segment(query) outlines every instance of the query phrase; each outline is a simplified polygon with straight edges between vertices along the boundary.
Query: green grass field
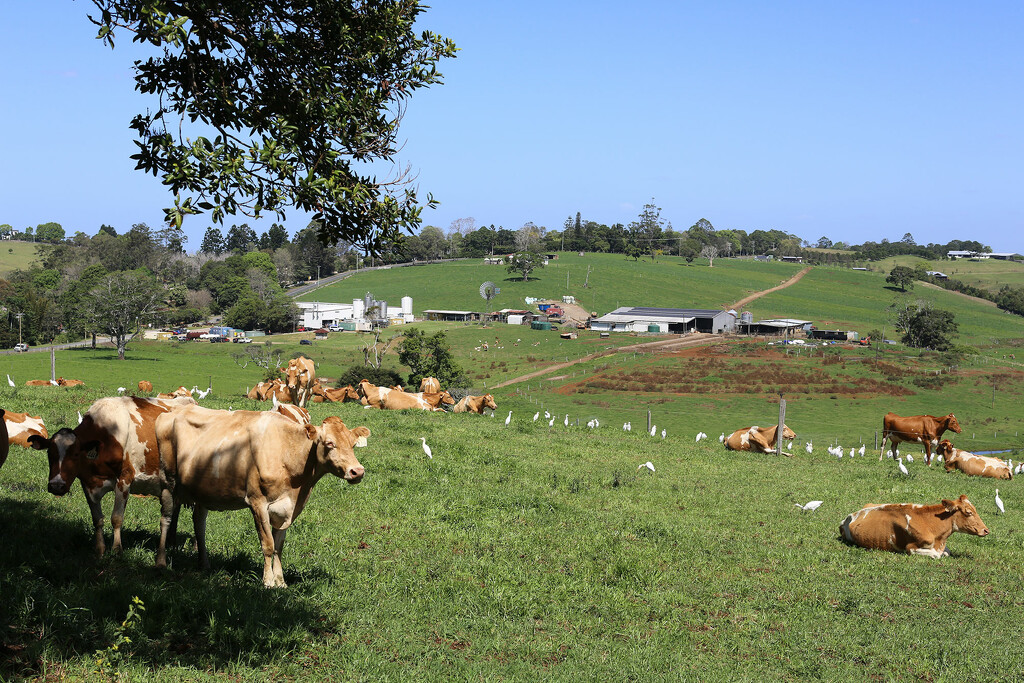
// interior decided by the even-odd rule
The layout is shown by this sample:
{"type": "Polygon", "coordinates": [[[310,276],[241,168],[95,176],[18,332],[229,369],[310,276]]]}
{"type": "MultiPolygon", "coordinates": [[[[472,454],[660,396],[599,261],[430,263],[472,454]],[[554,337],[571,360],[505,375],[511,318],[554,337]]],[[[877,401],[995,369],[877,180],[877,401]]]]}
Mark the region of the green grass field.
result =
{"type": "Polygon", "coordinates": [[[28,269],[37,259],[35,243],[11,240],[0,242],[0,276],[4,276],[17,269],[28,269]]]}
{"type": "MultiPolygon", "coordinates": [[[[906,478],[871,451],[884,412],[956,414],[965,430],[953,442],[970,450],[1010,447],[1020,460],[1024,368],[1008,356],[1024,344],[1022,320],[947,292],[913,292],[957,313],[963,337],[984,351],[949,369],[939,355],[887,345],[877,349],[768,347],[763,341],[727,342],[670,354],[617,353],[495,390],[497,416],[376,412],[351,404],[310,404],[315,422],[331,414],[372,430],[368,448],[356,451],[368,474],[359,486],[323,479],[289,534],[283,557],[287,590],[261,588],[262,560],[249,512],[212,512],[207,526],[213,571],[199,572],[191,548],[175,551],[169,572],[153,569],[159,506],[151,499],[132,498],[126,515],[123,556],[93,560],[91,521],[79,486],[63,499],[47,494],[45,455],[15,446],[0,475],[0,680],[537,680],[1011,680],[1021,668],[1017,631],[1024,557],[1024,496],[1017,483],[972,479],[915,461],[906,478]],[[971,497],[992,533],[984,538],[953,535],[950,556],[938,561],[846,547],[837,537],[843,517],[870,502],[937,502],[963,493],[971,497]],[[777,419],[779,393],[787,400],[787,423],[798,432],[793,458],[726,453],[716,439],[720,433],[777,419]],[[824,450],[836,441],[848,449],[866,444],[867,456],[838,461],[824,450]],[[142,601],[142,616],[124,624],[134,597],[142,601]],[[572,424],[599,417],[601,428],[563,426],[567,414],[572,424]],[[823,499],[818,512],[803,514],[795,505],[823,499]],[[996,515],[993,499],[997,485],[1008,513],[996,515]],[[665,439],[646,434],[647,410],[665,439]],[[421,451],[421,435],[434,449],[431,461],[421,451]],[[636,469],[649,459],[657,471],[636,469]]],[[[42,415],[51,431],[73,424],[95,399],[148,378],[158,390],[213,384],[209,408],[266,409],[242,396],[264,373],[234,363],[248,349],[232,344],[138,342],[121,363],[111,349],[58,351],[57,374],[86,381],[80,388],[24,387],[24,380],[49,378],[50,358],[44,353],[3,355],[2,368],[19,386],[0,389],[2,408],[42,415]]],[[[425,331],[445,330],[475,389],[649,338],[584,332],[577,341],[519,327],[421,323],[425,331]]],[[[751,303],[755,317],[800,317],[864,332],[885,322],[881,310],[895,297],[881,274],[816,267],[796,285],[751,303]]],[[[649,293],[622,272],[622,291],[662,305],[714,305],[778,283],[797,270],[794,266],[717,261],[714,269],[668,263],[637,272],[658,283],[649,293]]],[[[326,378],[360,362],[367,335],[339,334],[303,347],[296,333],[269,338],[285,360],[300,350],[313,358],[326,378]]],[[[431,267],[386,271],[394,293],[365,286],[361,275],[348,285],[392,300],[416,285],[417,309],[462,305],[425,302],[431,267]]],[[[590,285],[606,304],[615,288],[594,274],[615,265],[597,258],[590,285]]],[[[394,350],[384,364],[400,370],[394,350]]],[[[187,512],[180,530],[191,539],[187,512]]]]}
{"type": "Polygon", "coordinates": [[[976,287],[997,293],[1002,286],[1024,287],[1024,264],[1016,262],[999,260],[979,260],[929,261],[913,256],[890,257],[870,264],[872,270],[888,274],[896,264],[914,268],[920,263],[928,264],[928,270],[936,270],[944,273],[951,278],[959,280],[976,287]]]}
{"type": "Polygon", "coordinates": [[[301,297],[305,301],[349,302],[371,291],[375,298],[397,305],[402,296],[412,296],[416,313],[426,309],[447,309],[483,311],[488,305],[479,295],[480,284],[491,280],[503,291],[490,302],[490,309],[524,308],[526,296],[558,299],[567,294],[574,295],[582,307],[603,314],[620,306],[652,306],[690,308],[718,308],[729,305],[752,293],[775,286],[800,270],[800,265],[733,259],[716,259],[714,267],[708,268],[706,261],[696,259],[691,266],[676,257],[660,257],[654,264],[648,259],[634,261],[617,254],[584,254],[563,253],[546,268],[537,271],[528,282],[507,273],[504,266],[484,265],[478,260],[383,270],[359,274],[301,297]]]}

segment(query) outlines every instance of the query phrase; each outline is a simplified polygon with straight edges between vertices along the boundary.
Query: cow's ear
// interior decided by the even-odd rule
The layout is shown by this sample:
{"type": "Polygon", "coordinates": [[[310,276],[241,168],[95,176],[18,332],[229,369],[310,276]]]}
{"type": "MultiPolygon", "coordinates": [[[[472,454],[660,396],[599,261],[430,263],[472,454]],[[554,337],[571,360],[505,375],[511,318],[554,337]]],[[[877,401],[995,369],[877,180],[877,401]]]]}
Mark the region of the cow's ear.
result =
{"type": "Polygon", "coordinates": [[[304,426],[307,437],[311,440],[316,440],[318,433],[317,426],[310,424],[305,424],[304,426]]]}
{"type": "Polygon", "coordinates": [[[941,502],[946,512],[953,512],[959,508],[959,501],[955,502],[944,498],[941,502]]]}
{"type": "Polygon", "coordinates": [[[370,430],[364,426],[359,426],[350,431],[356,436],[355,447],[365,447],[367,444],[367,439],[371,434],[370,430]]]}
{"type": "Polygon", "coordinates": [[[47,450],[50,440],[40,435],[30,435],[27,440],[31,447],[36,450],[47,450]]]}
{"type": "Polygon", "coordinates": [[[97,439],[83,444],[83,451],[87,459],[94,460],[98,457],[100,447],[100,443],[97,439]]]}

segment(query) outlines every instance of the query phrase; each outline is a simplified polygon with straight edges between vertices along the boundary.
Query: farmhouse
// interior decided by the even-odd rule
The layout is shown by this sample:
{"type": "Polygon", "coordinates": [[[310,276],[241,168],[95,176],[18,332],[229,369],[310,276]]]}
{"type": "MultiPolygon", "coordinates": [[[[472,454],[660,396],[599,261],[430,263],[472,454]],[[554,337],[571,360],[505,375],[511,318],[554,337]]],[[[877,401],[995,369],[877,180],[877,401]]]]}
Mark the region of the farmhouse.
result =
{"type": "Polygon", "coordinates": [[[948,279],[948,276],[946,274],[939,271],[926,271],[926,275],[933,277],[937,279],[944,280],[948,279]]]}
{"type": "Polygon", "coordinates": [[[696,309],[679,309],[640,307],[621,307],[590,322],[591,329],[600,331],[655,332],[683,334],[691,332],[722,333],[735,331],[736,323],[735,312],[720,310],[696,309]]]}

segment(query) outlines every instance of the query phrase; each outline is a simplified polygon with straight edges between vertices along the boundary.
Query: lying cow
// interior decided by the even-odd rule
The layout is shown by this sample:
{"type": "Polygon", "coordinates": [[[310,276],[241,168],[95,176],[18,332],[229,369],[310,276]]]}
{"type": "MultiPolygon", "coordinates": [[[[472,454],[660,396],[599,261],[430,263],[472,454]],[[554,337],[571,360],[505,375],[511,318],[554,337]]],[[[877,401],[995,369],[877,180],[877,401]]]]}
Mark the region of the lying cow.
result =
{"type": "Polygon", "coordinates": [[[311,417],[308,411],[301,407],[286,403],[276,403],[270,411],[276,412],[290,419],[299,424],[311,424],[311,417]]]}
{"type": "Polygon", "coordinates": [[[895,457],[895,449],[900,442],[919,443],[923,445],[925,452],[926,463],[930,466],[932,458],[932,448],[937,446],[942,435],[947,429],[960,434],[961,428],[955,416],[951,413],[942,417],[937,417],[928,415],[910,416],[900,416],[890,412],[884,416],[881,449],[879,461],[883,459],[884,455],[886,439],[890,442],[890,456],[895,457]]]}
{"type": "Polygon", "coordinates": [[[998,458],[977,455],[960,449],[956,449],[949,440],[941,440],[935,452],[943,458],[946,472],[950,472],[956,469],[973,476],[979,476],[1000,479],[1012,479],[1013,475],[1009,465],[1004,461],[998,458]]]}
{"type": "Polygon", "coordinates": [[[443,405],[454,405],[455,401],[448,392],[430,393],[407,393],[403,391],[392,390],[380,397],[381,408],[387,410],[401,410],[414,409],[434,411],[444,411],[443,405]]]}
{"type": "Polygon", "coordinates": [[[111,518],[114,552],[121,552],[121,527],[129,494],[156,496],[160,495],[158,453],[154,429],[157,417],[180,407],[196,404],[190,396],[168,399],[124,397],[99,398],[89,409],[75,429],[62,428],[50,438],[38,435],[29,436],[29,445],[38,450],[47,450],[49,469],[48,491],[59,497],[67,494],[76,479],[81,481],[94,526],[96,554],[102,556],[105,550],[103,531],[104,521],[101,507],[102,497],[112,489],[115,497],[111,518]]]}
{"type": "Polygon", "coordinates": [[[366,379],[362,379],[357,386],[357,393],[361,402],[365,406],[371,406],[379,409],[383,409],[382,400],[386,398],[392,391],[390,388],[377,386],[373,384],[366,379]]]}
{"type": "Polygon", "coordinates": [[[483,414],[485,408],[497,411],[496,404],[491,394],[487,394],[482,396],[466,396],[456,403],[453,412],[457,413],[472,412],[483,414]]]}
{"type": "Polygon", "coordinates": [[[962,532],[980,536],[987,536],[990,532],[965,494],[955,501],[945,500],[935,505],[903,504],[870,505],[848,516],[840,526],[840,533],[845,541],[865,548],[912,554],[919,554],[937,558],[947,555],[946,541],[953,532],[962,532]]]}
{"type": "MultiPolygon", "coordinates": [[[[777,425],[764,429],[754,426],[737,430],[724,441],[724,445],[727,450],[742,451],[750,451],[764,453],[774,453],[777,439],[777,425]]],[[[797,436],[787,425],[783,425],[783,438],[792,439],[797,436]]],[[[783,452],[787,456],[792,454],[783,452]]]]}
{"type": "Polygon", "coordinates": [[[29,438],[34,435],[39,436],[45,439],[48,435],[43,419],[39,416],[31,416],[27,413],[19,413],[6,411],[4,417],[5,427],[7,434],[7,441],[9,445],[18,445],[24,447],[30,447],[29,438]]]}
{"type": "Polygon", "coordinates": [[[65,387],[84,386],[84,381],[75,379],[66,379],[62,377],[58,377],[56,381],[57,381],[58,386],[65,387]]]}
{"type": "Polygon", "coordinates": [[[322,425],[300,424],[275,412],[221,411],[192,406],[162,415],[156,425],[161,471],[161,536],[156,558],[157,568],[167,567],[166,545],[175,510],[183,503],[195,505],[193,515],[200,566],[209,567],[205,538],[207,511],[249,508],[254,518],[265,561],[263,580],[266,587],[285,586],[281,557],[286,531],[306,505],[311,490],[322,476],[329,473],[355,484],[362,479],[365,470],[353,453],[354,447],[364,445],[370,431],[362,426],[350,431],[336,415],[326,418],[322,425]]]}
{"type": "Polygon", "coordinates": [[[166,393],[159,393],[156,398],[163,399],[171,399],[185,397],[191,398],[192,394],[192,391],[183,386],[180,386],[172,392],[166,393]]]}

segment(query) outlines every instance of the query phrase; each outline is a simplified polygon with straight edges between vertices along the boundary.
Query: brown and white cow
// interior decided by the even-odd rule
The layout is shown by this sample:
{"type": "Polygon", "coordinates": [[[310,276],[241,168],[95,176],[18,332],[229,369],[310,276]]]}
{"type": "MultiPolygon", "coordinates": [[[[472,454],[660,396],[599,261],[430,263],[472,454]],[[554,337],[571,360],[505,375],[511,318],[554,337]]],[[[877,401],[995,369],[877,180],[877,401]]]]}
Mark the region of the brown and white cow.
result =
{"type": "Polygon", "coordinates": [[[428,393],[409,393],[392,390],[386,394],[382,394],[380,400],[381,408],[387,410],[400,410],[415,409],[435,411],[443,411],[442,405],[454,405],[455,401],[448,392],[428,393]]]}
{"type": "Polygon", "coordinates": [[[59,386],[56,381],[46,380],[29,380],[25,382],[25,386],[59,386]]]}
{"type": "Polygon", "coordinates": [[[311,416],[307,410],[289,403],[276,403],[271,411],[276,412],[294,421],[299,424],[311,424],[311,416]]]}
{"type": "Polygon", "coordinates": [[[56,381],[57,381],[58,386],[65,387],[84,386],[84,381],[75,379],[66,379],[62,377],[58,377],[56,381]]]}
{"type": "MultiPolygon", "coordinates": [[[[8,456],[9,450],[9,444],[7,436],[6,419],[0,419],[0,467],[1,469],[8,456]]],[[[0,408],[0,418],[5,418],[5,411],[0,408]]]]}
{"type": "Polygon", "coordinates": [[[40,436],[45,439],[48,435],[43,419],[39,416],[32,416],[27,413],[19,413],[6,411],[4,418],[9,444],[22,446],[26,448],[30,447],[29,438],[34,435],[40,436]]]}
{"type": "Polygon", "coordinates": [[[333,474],[354,485],[362,479],[365,470],[354,454],[354,447],[364,445],[370,431],[362,426],[350,431],[339,417],[329,416],[321,425],[301,424],[271,411],[219,411],[193,406],[162,415],[156,422],[161,468],[161,536],[156,558],[156,567],[166,568],[166,544],[175,509],[183,503],[195,505],[193,515],[200,566],[209,566],[205,540],[207,510],[227,510],[249,508],[254,518],[265,561],[263,580],[266,587],[285,587],[281,556],[287,530],[302,511],[315,484],[326,474],[333,474]]]}
{"type": "Polygon", "coordinates": [[[138,383],[138,391],[145,393],[151,393],[153,390],[153,386],[151,382],[146,380],[140,380],[138,383]]]}
{"type": "Polygon", "coordinates": [[[1010,480],[1014,478],[1008,463],[998,458],[979,455],[955,448],[949,440],[941,440],[935,452],[943,457],[945,471],[949,472],[957,469],[968,475],[1010,480]]]}
{"type": "MultiPolygon", "coordinates": [[[[727,450],[742,451],[750,451],[764,453],[774,453],[777,437],[778,424],[767,428],[762,428],[754,426],[737,430],[724,441],[724,445],[727,450]]],[[[797,436],[787,425],[783,425],[783,439],[792,439],[797,436]]],[[[787,453],[783,454],[792,455],[787,453]]]]}
{"type": "Polygon", "coordinates": [[[350,385],[339,388],[326,388],[318,385],[314,391],[313,402],[343,402],[350,401],[359,402],[360,398],[358,393],[355,388],[350,385]]]}
{"type": "Polygon", "coordinates": [[[472,412],[483,414],[485,407],[496,411],[497,407],[492,395],[487,394],[482,396],[466,396],[456,403],[453,412],[457,413],[472,412]]]}
{"type": "Polygon", "coordinates": [[[923,445],[925,451],[926,463],[930,466],[932,458],[932,448],[937,446],[944,431],[951,430],[957,433],[961,433],[961,428],[955,416],[951,413],[942,417],[926,415],[903,417],[890,412],[883,417],[883,426],[880,461],[884,456],[886,438],[890,443],[890,453],[894,457],[897,444],[901,442],[919,443],[923,445]]]}
{"type": "Polygon", "coordinates": [[[67,494],[76,478],[81,481],[94,524],[96,553],[101,556],[104,552],[102,498],[109,491],[114,490],[115,498],[111,519],[113,530],[113,551],[121,551],[121,530],[124,513],[129,494],[156,496],[160,495],[159,476],[159,461],[155,432],[155,423],[158,416],[187,405],[194,405],[195,401],[189,397],[169,399],[126,397],[99,398],[89,409],[75,429],[62,428],[50,438],[35,435],[29,438],[30,445],[37,450],[47,449],[50,469],[48,489],[53,495],[62,496],[67,494]]]}
{"type": "Polygon", "coordinates": [[[312,386],[316,376],[314,363],[311,359],[303,357],[289,359],[287,368],[283,370],[287,377],[286,385],[290,394],[290,402],[303,408],[309,400],[312,386]]]}
{"type": "Polygon", "coordinates": [[[172,392],[166,393],[159,393],[156,398],[163,399],[170,399],[184,397],[192,397],[192,391],[183,386],[180,386],[172,392]]]}
{"type": "Polygon", "coordinates": [[[363,405],[368,405],[379,409],[383,409],[382,400],[392,392],[391,388],[377,386],[371,383],[366,379],[362,379],[357,386],[357,392],[363,405]]]}
{"type": "Polygon", "coordinates": [[[439,380],[434,377],[425,377],[420,381],[419,391],[425,393],[439,393],[441,390],[439,380]]]}
{"type": "Polygon", "coordinates": [[[953,532],[961,532],[984,537],[990,532],[965,494],[961,496],[956,501],[944,500],[935,505],[903,504],[888,504],[870,505],[849,515],[840,526],[840,533],[845,541],[865,548],[912,554],[919,554],[937,558],[947,555],[946,541],[953,532]]]}

